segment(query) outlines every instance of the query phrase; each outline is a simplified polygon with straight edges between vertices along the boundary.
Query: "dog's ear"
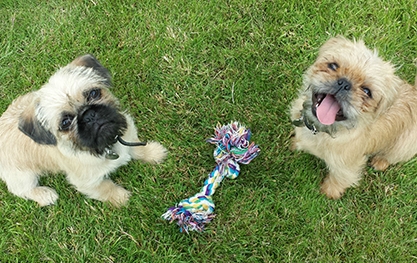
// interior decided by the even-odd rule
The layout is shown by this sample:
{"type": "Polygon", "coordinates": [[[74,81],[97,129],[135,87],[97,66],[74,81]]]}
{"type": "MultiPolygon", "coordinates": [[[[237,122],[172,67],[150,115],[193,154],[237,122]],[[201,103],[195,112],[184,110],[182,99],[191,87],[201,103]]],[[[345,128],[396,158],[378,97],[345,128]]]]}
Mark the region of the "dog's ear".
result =
{"type": "Polygon", "coordinates": [[[48,145],[57,145],[56,137],[48,130],[42,125],[40,121],[36,118],[35,113],[37,102],[35,101],[27,106],[20,116],[18,126],[19,130],[29,137],[34,141],[39,144],[48,145]]]}
{"type": "Polygon", "coordinates": [[[109,70],[108,70],[103,66],[100,63],[94,56],[90,54],[88,54],[78,57],[69,64],[75,66],[80,66],[89,68],[93,68],[95,72],[106,80],[105,83],[106,85],[111,86],[111,76],[109,70]]]}

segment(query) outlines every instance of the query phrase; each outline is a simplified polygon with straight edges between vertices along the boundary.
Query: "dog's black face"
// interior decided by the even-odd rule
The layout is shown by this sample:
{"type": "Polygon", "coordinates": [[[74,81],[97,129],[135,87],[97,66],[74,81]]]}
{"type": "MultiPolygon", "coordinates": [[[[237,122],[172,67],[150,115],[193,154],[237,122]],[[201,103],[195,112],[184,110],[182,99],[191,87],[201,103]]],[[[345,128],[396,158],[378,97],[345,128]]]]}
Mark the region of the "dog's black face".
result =
{"type": "Polygon", "coordinates": [[[99,155],[103,153],[106,148],[116,142],[116,137],[123,134],[127,127],[127,123],[125,117],[112,107],[104,105],[91,105],[82,110],[77,117],[78,123],[77,121],[79,141],[81,148],[88,148],[91,152],[99,155]]]}
{"type": "Polygon", "coordinates": [[[82,108],[76,116],[66,113],[61,114],[63,115],[59,130],[63,133],[70,133],[78,135],[72,140],[78,149],[90,151],[92,154],[101,155],[108,146],[115,144],[117,136],[122,136],[127,127],[126,119],[115,107],[102,104],[94,104],[90,105],[87,105],[82,108]]]}
{"type": "Polygon", "coordinates": [[[102,155],[106,149],[116,143],[116,137],[123,135],[128,126],[126,118],[121,111],[117,98],[110,93],[111,83],[110,74],[92,55],[86,55],[76,59],[53,75],[45,85],[40,89],[22,114],[19,123],[19,129],[36,143],[50,147],[57,147],[66,155],[78,154],[80,152],[86,152],[96,155],[102,155]]]}

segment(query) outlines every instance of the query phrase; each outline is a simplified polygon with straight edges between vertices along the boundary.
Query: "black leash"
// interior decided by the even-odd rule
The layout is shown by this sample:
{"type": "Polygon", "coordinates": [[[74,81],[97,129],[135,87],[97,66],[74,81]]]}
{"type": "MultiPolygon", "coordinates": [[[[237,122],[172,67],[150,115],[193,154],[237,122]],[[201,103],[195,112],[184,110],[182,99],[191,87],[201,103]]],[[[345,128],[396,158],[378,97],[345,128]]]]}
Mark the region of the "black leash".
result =
{"type": "Polygon", "coordinates": [[[120,136],[117,136],[117,140],[122,144],[126,146],[134,147],[135,146],[146,146],[147,142],[127,142],[123,140],[120,136]]]}

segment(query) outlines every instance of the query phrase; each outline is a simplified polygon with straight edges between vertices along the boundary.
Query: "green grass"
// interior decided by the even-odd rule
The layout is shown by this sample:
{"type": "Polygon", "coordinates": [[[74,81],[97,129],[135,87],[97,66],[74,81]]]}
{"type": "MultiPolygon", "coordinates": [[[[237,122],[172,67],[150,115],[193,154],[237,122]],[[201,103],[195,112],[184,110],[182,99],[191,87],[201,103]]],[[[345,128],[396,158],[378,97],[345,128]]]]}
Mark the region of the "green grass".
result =
{"type": "Polygon", "coordinates": [[[128,206],[118,209],[97,201],[88,200],[70,186],[62,175],[42,178],[41,183],[55,188],[61,197],[55,206],[39,208],[35,203],[14,197],[8,192],[4,183],[0,183],[0,262],[382,262],[417,262],[417,193],[416,160],[392,167],[382,173],[368,169],[359,187],[349,190],[341,200],[331,202],[319,193],[319,184],[326,172],[324,163],[311,155],[289,152],[289,135],[292,128],[287,115],[289,102],[295,97],[302,80],[302,73],[314,60],[319,46],[330,37],[341,34],[349,38],[363,38],[369,47],[378,49],[381,56],[398,66],[398,75],[414,84],[416,69],[414,63],[417,56],[417,8],[413,0],[289,1],[246,0],[217,1],[166,1],[100,0],[42,1],[2,0],[0,6],[0,111],[4,111],[14,98],[29,91],[38,89],[58,67],[65,65],[78,55],[91,52],[112,72],[114,79],[114,92],[135,118],[140,137],[161,141],[170,151],[168,160],[159,167],[132,162],[112,175],[113,179],[133,193],[128,206]],[[168,207],[198,191],[207,175],[214,167],[213,146],[206,143],[217,123],[225,124],[233,120],[240,121],[253,130],[252,140],[261,146],[262,152],[251,164],[242,167],[242,174],[235,180],[226,180],[214,196],[217,216],[204,233],[181,234],[176,225],[160,220],[160,216],[168,207]]]}

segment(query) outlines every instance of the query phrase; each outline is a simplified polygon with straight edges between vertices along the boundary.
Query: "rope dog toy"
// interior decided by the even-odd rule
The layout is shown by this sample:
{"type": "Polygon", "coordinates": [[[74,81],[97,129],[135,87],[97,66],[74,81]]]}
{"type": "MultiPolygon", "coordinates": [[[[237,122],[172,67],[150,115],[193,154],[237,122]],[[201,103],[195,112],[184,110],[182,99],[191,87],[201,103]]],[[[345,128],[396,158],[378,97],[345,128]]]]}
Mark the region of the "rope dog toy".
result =
{"type": "Polygon", "coordinates": [[[170,221],[170,223],[177,220],[177,224],[180,228],[180,232],[196,231],[201,232],[204,230],[205,224],[209,223],[215,217],[214,210],[215,206],[212,197],[215,191],[225,177],[234,179],[239,175],[240,169],[239,164],[247,164],[255,158],[259,154],[260,150],[258,146],[253,143],[249,143],[251,132],[243,126],[237,122],[233,122],[228,125],[220,126],[219,124],[216,128],[214,137],[206,141],[217,146],[213,155],[217,165],[205,181],[203,187],[200,192],[189,198],[181,201],[175,206],[168,209],[168,211],[162,215],[163,219],[170,221]]]}

